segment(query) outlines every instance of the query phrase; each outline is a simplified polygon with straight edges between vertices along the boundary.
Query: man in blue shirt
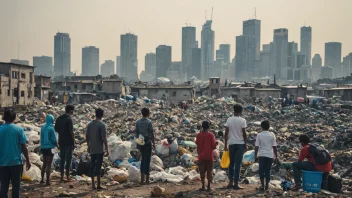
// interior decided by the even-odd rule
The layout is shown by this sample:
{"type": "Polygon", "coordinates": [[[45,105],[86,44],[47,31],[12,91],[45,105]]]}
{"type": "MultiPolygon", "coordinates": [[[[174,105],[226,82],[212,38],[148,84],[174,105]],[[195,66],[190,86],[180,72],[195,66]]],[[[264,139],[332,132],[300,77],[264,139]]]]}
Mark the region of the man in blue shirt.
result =
{"type": "Polygon", "coordinates": [[[4,112],[3,119],[6,123],[0,126],[0,185],[1,183],[0,197],[8,197],[8,189],[11,180],[12,188],[12,198],[20,198],[20,184],[23,170],[23,166],[22,153],[24,154],[26,161],[26,170],[29,170],[31,166],[28,155],[28,151],[26,145],[27,139],[22,128],[12,123],[16,120],[16,114],[13,110],[9,109],[4,112]]]}

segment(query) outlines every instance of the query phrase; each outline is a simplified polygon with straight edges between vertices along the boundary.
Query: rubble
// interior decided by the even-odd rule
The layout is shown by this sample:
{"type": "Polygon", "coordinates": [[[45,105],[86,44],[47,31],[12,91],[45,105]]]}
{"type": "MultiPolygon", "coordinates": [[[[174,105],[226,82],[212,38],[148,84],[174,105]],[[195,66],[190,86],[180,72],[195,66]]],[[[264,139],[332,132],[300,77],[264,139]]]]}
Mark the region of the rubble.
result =
{"type": "MultiPolygon", "coordinates": [[[[224,146],[223,140],[224,132],[224,125],[228,117],[232,116],[232,105],[238,102],[245,107],[243,116],[247,121],[248,149],[243,158],[241,177],[243,183],[257,184],[259,180],[257,172],[259,167],[254,161],[254,146],[256,135],[261,131],[260,124],[262,120],[269,120],[271,125],[270,131],[276,134],[279,153],[280,165],[273,166],[272,173],[274,186],[280,187],[282,180],[292,179],[290,163],[297,160],[300,149],[298,135],[305,133],[311,138],[312,142],[316,142],[328,149],[333,158],[334,168],[332,172],[339,174],[348,185],[344,185],[343,190],[346,191],[352,183],[352,110],[339,107],[335,104],[319,104],[314,107],[301,104],[282,108],[279,100],[275,100],[271,111],[265,101],[260,105],[256,105],[248,100],[244,101],[227,98],[215,99],[201,96],[188,105],[188,109],[184,110],[172,104],[166,107],[159,105],[160,101],[144,98],[135,100],[108,100],[76,105],[73,117],[76,147],[72,164],[73,174],[78,174],[77,170],[82,156],[88,151],[85,138],[85,131],[88,124],[94,117],[95,109],[102,108],[105,112],[103,120],[107,126],[109,151],[110,156],[104,160],[102,172],[108,183],[115,182],[122,183],[127,182],[140,183],[139,171],[140,163],[140,157],[134,137],[135,122],[140,116],[140,109],[144,106],[150,107],[152,113],[150,118],[153,122],[157,144],[156,151],[151,160],[151,171],[150,179],[154,182],[167,182],[178,183],[185,180],[200,180],[197,164],[197,151],[195,143],[196,133],[200,131],[200,123],[206,119],[211,121],[211,130],[217,138],[218,147],[214,154],[216,161],[214,165],[214,182],[223,182],[227,180],[226,172],[220,168],[220,161],[224,146]],[[252,111],[254,106],[257,111],[252,111]]],[[[36,105],[28,107],[26,111],[18,112],[17,124],[23,128],[29,140],[28,146],[30,153],[31,162],[34,166],[28,173],[24,172],[32,181],[39,180],[37,175],[40,171],[42,160],[39,152],[40,128],[44,123],[45,114],[52,114],[56,118],[64,112],[64,105],[60,104],[56,106],[47,105],[38,102],[36,105]]],[[[53,163],[56,172],[58,171],[59,154],[55,153],[53,163]]],[[[81,173],[77,180],[87,180],[81,173]]],[[[51,177],[58,176],[55,171],[51,177]]]]}

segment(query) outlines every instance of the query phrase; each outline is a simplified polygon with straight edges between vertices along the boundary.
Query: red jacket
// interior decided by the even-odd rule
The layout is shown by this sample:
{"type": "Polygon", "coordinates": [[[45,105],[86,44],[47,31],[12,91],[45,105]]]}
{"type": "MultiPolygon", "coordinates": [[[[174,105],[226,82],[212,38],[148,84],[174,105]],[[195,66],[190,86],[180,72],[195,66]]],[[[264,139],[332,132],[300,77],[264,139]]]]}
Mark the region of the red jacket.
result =
{"type": "Polygon", "coordinates": [[[198,157],[199,160],[214,160],[213,151],[215,148],[216,150],[216,143],[215,136],[210,132],[201,132],[197,134],[196,140],[198,157]]]}
{"type": "Polygon", "coordinates": [[[318,171],[325,172],[330,172],[332,169],[332,163],[331,161],[326,164],[322,165],[316,164],[314,159],[312,155],[310,154],[308,150],[309,144],[305,146],[301,149],[301,150],[298,161],[301,162],[305,159],[308,159],[314,166],[318,171]]]}

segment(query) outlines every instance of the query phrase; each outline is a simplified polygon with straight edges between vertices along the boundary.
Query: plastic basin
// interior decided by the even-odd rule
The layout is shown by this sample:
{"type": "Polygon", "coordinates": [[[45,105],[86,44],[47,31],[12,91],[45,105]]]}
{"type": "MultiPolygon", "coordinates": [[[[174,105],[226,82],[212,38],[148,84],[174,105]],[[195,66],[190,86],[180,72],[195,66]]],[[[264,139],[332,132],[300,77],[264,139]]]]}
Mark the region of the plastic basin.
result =
{"type": "Polygon", "coordinates": [[[320,192],[321,188],[322,178],[323,172],[313,171],[302,171],[303,175],[303,190],[309,192],[316,193],[320,192]]]}

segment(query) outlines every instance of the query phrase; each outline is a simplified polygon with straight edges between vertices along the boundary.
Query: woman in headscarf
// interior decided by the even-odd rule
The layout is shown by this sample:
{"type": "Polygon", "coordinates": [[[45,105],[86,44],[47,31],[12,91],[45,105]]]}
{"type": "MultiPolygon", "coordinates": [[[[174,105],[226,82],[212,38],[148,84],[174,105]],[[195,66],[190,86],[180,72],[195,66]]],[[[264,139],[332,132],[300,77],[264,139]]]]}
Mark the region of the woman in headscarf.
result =
{"type": "Polygon", "coordinates": [[[50,185],[50,179],[51,167],[54,155],[52,151],[53,148],[57,147],[57,140],[54,127],[54,119],[53,115],[49,114],[46,117],[46,123],[41,129],[40,139],[41,145],[41,152],[43,155],[43,165],[41,171],[41,176],[42,178],[40,183],[43,184],[44,182],[44,174],[46,173],[47,178],[46,183],[46,185],[50,185]]]}

